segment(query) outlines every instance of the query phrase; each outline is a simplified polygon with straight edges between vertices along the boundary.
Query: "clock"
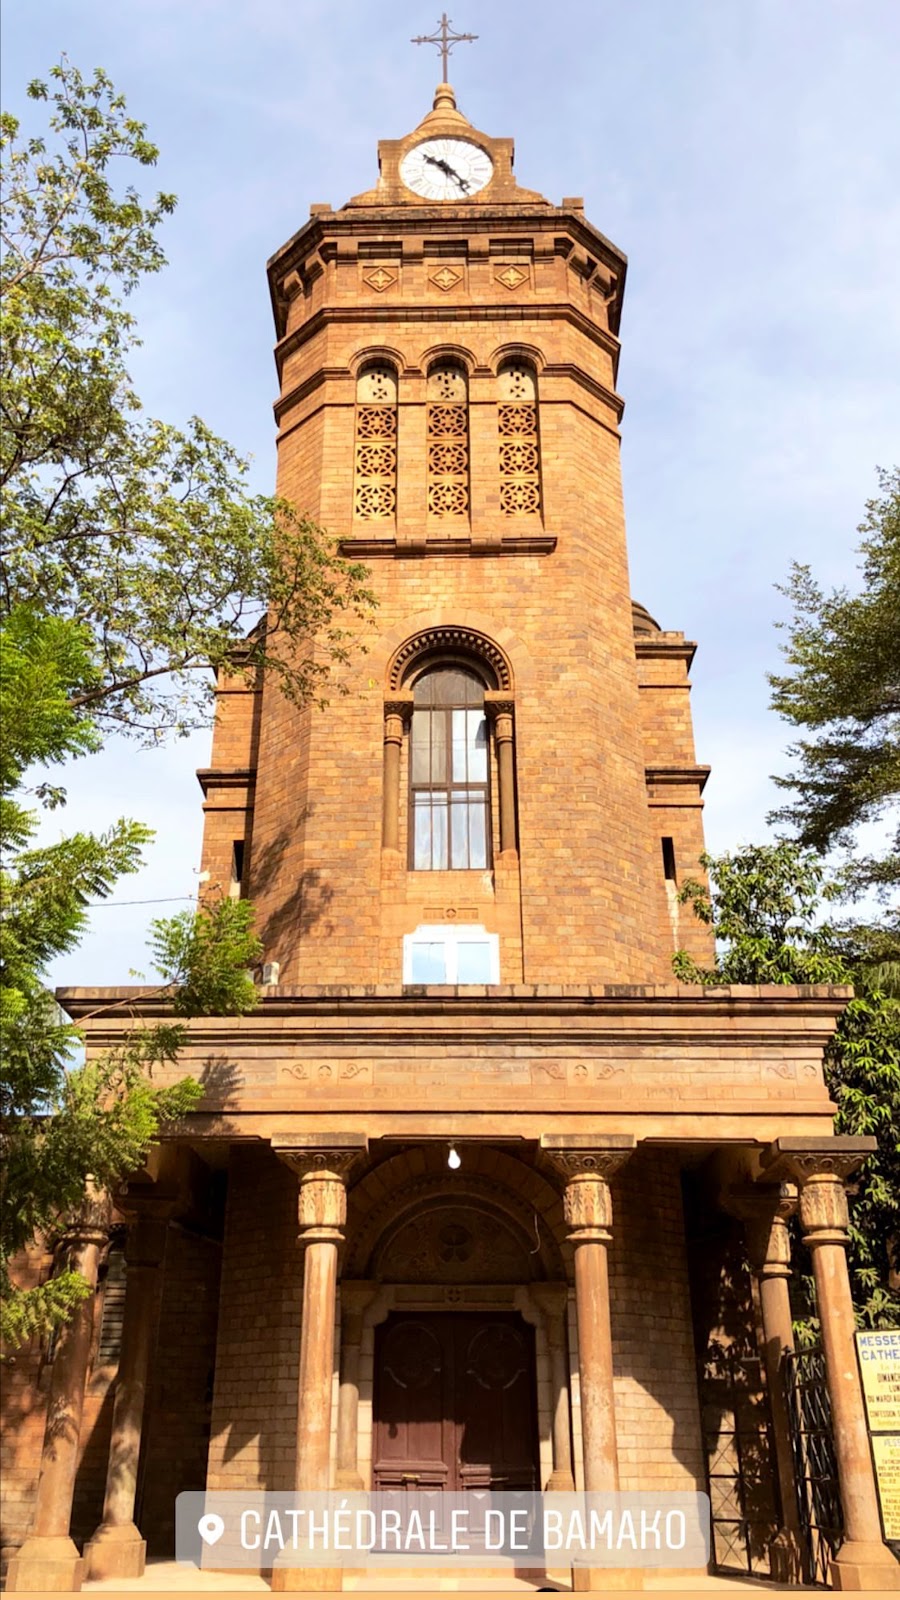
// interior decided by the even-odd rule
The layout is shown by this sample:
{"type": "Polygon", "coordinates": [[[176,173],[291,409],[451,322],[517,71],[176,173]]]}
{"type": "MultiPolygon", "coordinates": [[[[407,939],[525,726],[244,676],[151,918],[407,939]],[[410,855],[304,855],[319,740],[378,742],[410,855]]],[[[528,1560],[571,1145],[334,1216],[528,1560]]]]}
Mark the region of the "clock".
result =
{"type": "Polygon", "coordinates": [[[406,186],[425,199],[438,201],[467,199],[484,188],[493,176],[493,164],[486,150],[466,139],[450,137],[436,137],[421,142],[408,151],[400,165],[400,176],[406,186]]]}

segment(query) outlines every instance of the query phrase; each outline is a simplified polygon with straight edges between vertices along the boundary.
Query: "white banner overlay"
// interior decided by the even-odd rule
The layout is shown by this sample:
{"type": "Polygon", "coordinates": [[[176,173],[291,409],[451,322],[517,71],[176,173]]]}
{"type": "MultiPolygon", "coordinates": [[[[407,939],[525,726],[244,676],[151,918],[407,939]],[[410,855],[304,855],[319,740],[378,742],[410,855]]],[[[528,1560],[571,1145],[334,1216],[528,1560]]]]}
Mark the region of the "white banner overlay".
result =
{"type": "Polygon", "coordinates": [[[176,1559],[210,1571],[274,1567],[428,1567],[464,1564],[512,1569],[574,1566],[654,1568],[698,1568],[708,1564],[710,1541],[710,1503],[706,1494],[494,1492],[488,1489],[456,1493],[417,1489],[378,1493],[299,1493],[183,1492],[176,1499],[176,1559]]]}

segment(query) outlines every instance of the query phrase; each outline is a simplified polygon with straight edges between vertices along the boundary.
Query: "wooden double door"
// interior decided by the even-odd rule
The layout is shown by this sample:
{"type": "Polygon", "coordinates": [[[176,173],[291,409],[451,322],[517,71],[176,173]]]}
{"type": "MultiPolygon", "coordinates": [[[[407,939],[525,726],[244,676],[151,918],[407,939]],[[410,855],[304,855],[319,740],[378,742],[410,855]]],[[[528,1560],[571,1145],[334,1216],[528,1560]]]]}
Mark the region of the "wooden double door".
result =
{"type": "Polygon", "coordinates": [[[374,1489],[384,1491],[446,1491],[535,1489],[539,1487],[534,1331],[515,1313],[460,1313],[393,1314],[376,1329],[374,1400],[374,1489]]]}

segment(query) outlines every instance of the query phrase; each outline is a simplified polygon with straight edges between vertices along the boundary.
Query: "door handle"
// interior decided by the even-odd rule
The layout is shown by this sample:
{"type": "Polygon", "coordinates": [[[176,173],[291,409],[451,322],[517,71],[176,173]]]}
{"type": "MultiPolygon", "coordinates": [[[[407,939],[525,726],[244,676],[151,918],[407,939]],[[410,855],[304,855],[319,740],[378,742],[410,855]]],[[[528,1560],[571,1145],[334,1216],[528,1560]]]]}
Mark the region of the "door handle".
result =
{"type": "Polygon", "coordinates": [[[401,1483],[418,1483],[420,1480],[420,1475],[417,1473],[403,1473],[401,1476],[401,1483]]]}

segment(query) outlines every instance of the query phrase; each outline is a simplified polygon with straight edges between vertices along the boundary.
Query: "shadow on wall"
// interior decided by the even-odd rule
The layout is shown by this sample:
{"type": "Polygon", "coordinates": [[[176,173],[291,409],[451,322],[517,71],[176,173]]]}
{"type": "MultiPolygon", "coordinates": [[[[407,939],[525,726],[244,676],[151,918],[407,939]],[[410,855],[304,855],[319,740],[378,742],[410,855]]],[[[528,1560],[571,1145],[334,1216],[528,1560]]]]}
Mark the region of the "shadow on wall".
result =
{"type": "Polygon", "coordinates": [[[294,1486],[300,1312],[302,1289],[302,1251],[297,1242],[297,1179],[266,1145],[231,1147],[214,1393],[212,1409],[208,1483],[210,1488],[291,1491],[294,1486]]]}
{"type": "Polygon", "coordinates": [[[198,1079],[204,1092],[200,1109],[205,1110],[213,1109],[223,1110],[239,1101],[240,1092],[245,1088],[245,1075],[235,1061],[224,1055],[207,1057],[198,1079]]]}
{"type": "Polygon", "coordinates": [[[712,1504],[714,1555],[719,1570],[764,1576],[770,1571],[768,1546],[779,1524],[774,1462],[770,1441],[770,1416],[757,1328],[757,1315],[746,1257],[742,1224],[713,1205],[699,1174],[685,1173],[684,1188],[695,1343],[704,1449],[712,1504]]]}
{"type": "Polygon", "coordinates": [[[305,867],[296,878],[291,871],[290,853],[296,851],[299,835],[313,808],[307,807],[298,817],[295,825],[290,831],[285,829],[252,856],[249,876],[250,898],[260,905],[262,916],[258,930],[263,943],[267,960],[285,961],[295,954],[298,943],[314,929],[328,937],[335,931],[327,914],[335,893],[318,867],[305,867]],[[294,885],[285,894],[284,889],[290,884],[294,885]]]}

